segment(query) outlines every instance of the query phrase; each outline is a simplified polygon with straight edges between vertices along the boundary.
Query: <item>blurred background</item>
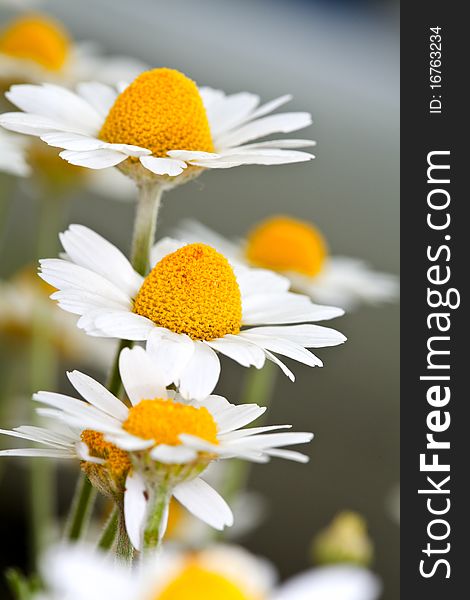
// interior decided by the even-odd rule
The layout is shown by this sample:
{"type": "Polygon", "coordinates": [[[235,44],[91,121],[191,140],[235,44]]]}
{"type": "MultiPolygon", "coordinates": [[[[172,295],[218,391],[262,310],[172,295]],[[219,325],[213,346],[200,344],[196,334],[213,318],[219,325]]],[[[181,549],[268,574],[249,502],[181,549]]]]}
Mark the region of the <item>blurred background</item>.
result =
{"type": "MultiPolygon", "coordinates": [[[[377,269],[397,274],[399,259],[399,38],[397,5],[392,2],[360,2],[280,0],[177,0],[170,2],[155,0],[82,0],[76,3],[50,0],[39,7],[62,20],[75,39],[98,41],[105,52],[133,56],[151,65],[177,68],[201,84],[232,92],[253,91],[266,101],[288,92],[295,95],[287,110],[305,110],[313,113],[314,125],[299,136],[318,140],[313,163],[273,167],[253,166],[210,172],[169,194],[160,214],[158,235],[168,234],[181,218],[192,217],[228,236],[243,236],[254,223],[276,212],[316,222],[325,235],[333,254],[363,258],[377,269]]],[[[316,437],[310,449],[311,461],[307,466],[277,460],[252,470],[251,488],[264,493],[268,514],[260,526],[242,540],[249,548],[272,559],[285,577],[310,565],[309,540],[341,509],[355,509],[365,517],[376,548],[374,568],[384,580],[384,600],[398,598],[399,557],[399,528],[390,508],[389,496],[399,480],[399,309],[396,303],[374,308],[365,306],[333,323],[350,339],[344,346],[318,351],[326,366],[321,370],[295,365],[296,385],[279,375],[270,423],[290,422],[298,429],[315,431],[316,437]]],[[[5,175],[0,182],[11,201],[6,230],[2,233],[0,277],[6,280],[34,258],[38,205],[27,184],[15,185],[5,175]]],[[[25,468],[12,458],[0,463],[0,507],[1,567],[25,562],[25,468]]],[[[130,242],[133,205],[82,190],[69,196],[60,227],[72,222],[87,224],[126,251],[130,242]]],[[[5,334],[0,341],[2,402],[8,388],[4,381],[20,383],[26,378],[22,354],[5,334]]],[[[218,392],[235,399],[241,387],[241,368],[227,360],[218,392]]],[[[75,474],[60,470],[61,503],[66,507],[75,474]]],[[[0,428],[19,424],[22,410],[1,410],[0,428]]],[[[0,7],[2,23],[12,16],[12,11],[0,7]]],[[[75,366],[65,355],[59,371],[75,366]]]]}

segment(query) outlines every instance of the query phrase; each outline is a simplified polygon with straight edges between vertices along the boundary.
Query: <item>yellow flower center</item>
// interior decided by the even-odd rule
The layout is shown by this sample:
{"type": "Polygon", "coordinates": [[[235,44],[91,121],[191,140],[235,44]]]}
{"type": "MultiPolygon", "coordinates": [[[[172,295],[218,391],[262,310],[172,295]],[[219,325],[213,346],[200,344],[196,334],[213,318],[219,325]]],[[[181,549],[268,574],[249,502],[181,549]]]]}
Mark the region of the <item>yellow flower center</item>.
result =
{"type": "Polygon", "coordinates": [[[81,440],[87,445],[90,456],[103,459],[107,462],[104,464],[114,478],[120,479],[126,476],[131,466],[131,462],[127,453],[109,442],[105,441],[102,433],[92,430],[84,430],[81,434],[81,440]]]}
{"type": "Polygon", "coordinates": [[[248,595],[234,582],[219,573],[211,571],[199,565],[194,561],[190,561],[176,577],[166,586],[164,590],[157,595],[153,600],[255,600],[254,596],[248,595]]]}
{"type": "Polygon", "coordinates": [[[99,138],[110,143],[123,143],[137,145],[151,150],[154,156],[166,157],[169,150],[188,150],[214,152],[209,124],[203,103],[196,84],[180,72],[165,67],[141,73],[118,97],[110,110],[99,134],[99,138]]]}
{"type": "Polygon", "coordinates": [[[69,56],[71,44],[68,34],[61,24],[50,18],[39,15],[29,15],[20,18],[12,22],[0,35],[0,52],[16,58],[31,60],[48,70],[57,72],[61,70],[69,56]]]}
{"type": "Polygon", "coordinates": [[[151,320],[157,325],[178,333],[184,333],[197,340],[211,340],[229,334],[236,334],[240,331],[242,312],[240,290],[232,268],[225,257],[207,245],[198,243],[186,246],[166,256],[157,264],[146,278],[134,301],[134,312],[151,320]]]}
{"type": "Polygon", "coordinates": [[[327,254],[327,246],[322,234],[311,224],[285,216],[275,216],[264,221],[250,232],[247,242],[246,255],[249,261],[254,265],[282,272],[293,272],[313,276],[320,272],[327,254]]]}
{"type": "Polygon", "coordinates": [[[196,407],[158,398],[156,399],[146,399],[129,409],[128,417],[122,427],[131,434],[144,439],[153,439],[156,443],[176,446],[182,443],[179,438],[180,433],[193,435],[217,445],[217,426],[210,412],[204,407],[196,407]]]}

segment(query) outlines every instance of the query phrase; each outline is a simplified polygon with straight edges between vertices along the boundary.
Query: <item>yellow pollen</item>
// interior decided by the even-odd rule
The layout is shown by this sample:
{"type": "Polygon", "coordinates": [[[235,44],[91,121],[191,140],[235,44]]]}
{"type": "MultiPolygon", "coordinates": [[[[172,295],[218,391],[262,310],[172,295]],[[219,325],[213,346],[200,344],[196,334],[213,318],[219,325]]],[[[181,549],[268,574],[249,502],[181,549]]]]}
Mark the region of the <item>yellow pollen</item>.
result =
{"type": "Polygon", "coordinates": [[[164,590],[157,595],[153,600],[256,600],[253,595],[248,595],[236,582],[232,581],[225,576],[219,573],[211,571],[201,566],[195,561],[189,561],[180,573],[166,586],[164,590]]]}
{"type": "Polygon", "coordinates": [[[182,443],[179,438],[180,433],[193,435],[217,445],[217,426],[210,412],[204,407],[196,407],[158,398],[156,399],[146,399],[129,409],[128,418],[123,424],[123,428],[131,434],[144,439],[153,439],[156,443],[176,446],[182,443]]]}
{"type": "Polygon", "coordinates": [[[87,445],[90,455],[94,457],[106,460],[106,466],[114,477],[119,479],[126,476],[131,466],[131,462],[127,453],[109,442],[105,441],[102,433],[92,430],[84,430],[81,434],[81,440],[87,445]]]}
{"type": "Polygon", "coordinates": [[[236,334],[240,331],[242,312],[240,290],[232,268],[225,257],[207,245],[198,243],[186,246],[164,257],[153,269],[145,280],[134,301],[134,312],[151,320],[157,325],[178,333],[184,333],[197,340],[211,340],[229,334],[236,334]]]}
{"type": "Polygon", "coordinates": [[[15,58],[31,60],[48,70],[57,72],[61,70],[69,57],[71,43],[68,34],[61,24],[50,18],[40,15],[28,15],[14,21],[0,33],[0,52],[15,58]]]}
{"type": "Polygon", "coordinates": [[[204,106],[196,84],[180,72],[165,67],[145,72],[138,76],[131,85],[120,94],[111,108],[99,134],[99,138],[110,143],[123,143],[137,145],[151,150],[154,156],[166,157],[169,150],[187,150],[213,152],[214,150],[209,124],[204,106]]]}
{"type": "Polygon", "coordinates": [[[292,272],[310,276],[318,274],[322,268],[327,254],[327,246],[322,234],[311,224],[285,216],[274,216],[264,221],[252,230],[247,239],[246,257],[254,265],[281,272],[292,272]]]}

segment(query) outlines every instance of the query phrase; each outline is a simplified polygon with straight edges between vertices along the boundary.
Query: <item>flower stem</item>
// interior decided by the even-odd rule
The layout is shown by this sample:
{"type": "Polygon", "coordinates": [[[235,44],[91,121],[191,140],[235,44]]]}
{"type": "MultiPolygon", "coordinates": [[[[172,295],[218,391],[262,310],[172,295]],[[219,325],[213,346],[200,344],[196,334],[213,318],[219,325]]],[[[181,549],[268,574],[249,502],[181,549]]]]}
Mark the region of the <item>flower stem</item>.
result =
{"type": "MultiPolygon", "coordinates": [[[[157,217],[162,195],[162,187],[153,183],[139,184],[139,195],[135,215],[131,254],[131,264],[135,270],[144,276],[148,273],[150,262],[150,252],[155,236],[157,217]]],[[[132,346],[132,342],[127,340],[121,340],[117,349],[116,355],[110,370],[107,383],[108,390],[118,398],[122,392],[122,383],[119,371],[119,357],[123,348],[132,346]]],[[[72,505],[70,523],[75,524],[75,530],[79,532],[78,537],[82,534],[83,528],[82,520],[91,509],[94,496],[86,493],[82,504],[79,498],[75,498],[72,505]]],[[[125,547],[128,542],[127,532],[124,540],[124,534],[118,536],[118,545],[121,538],[121,545],[118,551],[123,555],[131,556],[130,551],[125,547]]],[[[91,486],[87,476],[81,475],[81,481],[77,486],[76,494],[79,494],[81,490],[91,486]]],[[[120,510],[118,528],[120,532],[123,527],[125,533],[124,516],[120,510]]],[[[69,539],[79,539],[70,536],[73,529],[69,529],[69,539]]]]}
{"type": "Polygon", "coordinates": [[[130,541],[126,528],[123,503],[122,500],[118,502],[117,517],[117,531],[116,554],[118,558],[125,562],[132,562],[134,555],[134,549],[130,541]]]}
{"type": "MultiPolygon", "coordinates": [[[[246,374],[241,399],[241,403],[255,403],[261,406],[269,407],[272,399],[277,373],[277,368],[275,364],[270,361],[267,361],[262,369],[249,369],[246,374]]],[[[251,465],[248,461],[232,460],[228,463],[227,467],[224,485],[223,495],[229,502],[235,498],[246,486],[250,472],[251,465]]],[[[263,417],[257,420],[259,425],[263,417]]]]}
{"type": "MultiPolygon", "coordinates": [[[[30,477],[30,502],[29,511],[32,559],[33,565],[44,547],[48,542],[48,538],[53,527],[53,517],[55,510],[55,468],[51,462],[43,459],[36,459],[30,463],[29,473],[30,477]]],[[[50,311],[46,305],[50,300],[38,296],[33,309],[30,354],[30,382],[32,394],[41,389],[53,388],[57,379],[57,352],[51,332],[52,328],[50,311]]],[[[45,189],[43,196],[39,200],[38,233],[36,255],[38,259],[44,256],[56,254],[57,234],[60,228],[64,206],[64,199],[57,195],[51,194],[45,189]]],[[[33,422],[40,424],[34,410],[31,415],[33,422]]]]}
{"type": "Polygon", "coordinates": [[[148,517],[144,533],[144,552],[153,551],[159,548],[165,532],[167,522],[169,506],[171,495],[170,488],[163,484],[152,490],[148,505],[148,517]]]}
{"type": "Polygon", "coordinates": [[[101,550],[109,550],[113,545],[114,541],[116,537],[118,526],[118,509],[114,508],[111,514],[108,519],[105,527],[98,543],[98,548],[101,550]]]}
{"type": "Polygon", "coordinates": [[[131,256],[131,261],[132,265],[137,272],[144,276],[148,273],[150,265],[150,254],[151,248],[154,242],[158,213],[161,202],[163,188],[152,181],[151,183],[141,183],[139,186],[139,197],[135,217],[131,256]]]}
{"type": "Polygon", "coordinates": [[[72,541],[78,540],[82,535],[90,518],[92,503],[96,493],[87,477],[83,475],[78,481],[72,506],[71,517],[68,528],[67,538],[72,541]]]}

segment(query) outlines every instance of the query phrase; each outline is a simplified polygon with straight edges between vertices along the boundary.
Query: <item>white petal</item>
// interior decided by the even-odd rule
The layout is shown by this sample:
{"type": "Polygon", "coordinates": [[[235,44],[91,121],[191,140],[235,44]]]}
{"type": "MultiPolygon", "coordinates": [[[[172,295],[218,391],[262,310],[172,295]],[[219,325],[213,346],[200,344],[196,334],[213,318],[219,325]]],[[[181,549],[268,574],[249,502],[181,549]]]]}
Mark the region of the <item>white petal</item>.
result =
{"type": "Polygon", "coordinates": [[[220,158],[197,160],[191,160],[187,162],[192,165],[204,168],[230,168],[243,165],[275,165],[305,162],[314,159],[314,155],[305,152],[271,149],[245,150],[242,146],[237,153],[226,152],[222,150],[220,152],[220,158]]]}
{"type": "Polygon", "coordinates": [[[233,516],[229,507],[223,498],[210,486],[199,477],[191,481],[183,483],[175,487],[173,494],[176,499],[190,512],[197,517],[216,529],[223,530],[225,526],[231,526],[233,523],[233,516]]]}
{"type": "Polygon", "coordinates": [[[117,93],[112,87],[102,83],[96,82],[85,82],[77,85],[77,91],[81,97],[85,99],[89,104],[91,104],[104,120],[107,116],[109,111],[117,98],[117,93]]]}
{"type": "Polygon", "coordinates": [[[207,115],[210,125],[212,136],[216,138],[240,124],[244,122],[253,112],[259,103],[259,96],[245,92],[241,92],[227,96],[219,96],[216,101],[211,104],[207,107],[207,115]]]}
{"type": "Polygon", "coordinates": [[[306,147],[312,147],[317,145],[316,141],[312,140],[302,139],[277,139],[261,142],[256,142],[252,144],[246,144],[242,146],[235,147],[231,149],[231,152],[237,152],[240,150],[244,150],[264,148],[279,149],[292,149],[306,147]]]}
{"type": "Polygon", "coordinates": [[[280,449],[272,449],[265,451],[269,456],[274,457],[282,458],[288,460],[290,460],[304,464],[308,463],[310,459],[309,456],[296,451],[280,449]]]}
{"type": "Polygon", "coordinates": [[[124,513],[127,533],[132,544],[137,550],[141,549],[142,543],[143,531],[147,509],[146,490],[145,481],[142,475],[138,471],[133,471],[128,476],[126,480],[126,489],[124,495],[124,513]]]}
{"type": "Polygon", "coordinates": [[[293,113],[284,113],[272,115],[253,121],[219,138],[218,143],[220,146],[225,148],[239,145],[277,132],[288,133],[309,126],[312,122],[310,114],[305,112],[295,112],[293,113]]]}
{"type": "Polygon", "coordinates": [[[154,324],[147,318],[134,313],[122,311],[118,312],[117,311],[99,315],[94,321],[97,329],[104,331],[108,337],[112,337],[136,341],[145,341],[149,336],[154,328],[154,324]]]}
{"type": "Polygon", "coordinates": [[[269,433],[246,437],[230,441],[230,447],[234,448],[238,447],[242,449],[247,449],[251,450],[256,449],[262,451],[265,449],[271,449],[280,446],[294,445],[308,443],[313,439],[313,433],[305,432],[283,432],[279,433],[269,433]]]}
{"type": "Polygon", "coordinates": [[[67,372],[68,379],[74,387],[80,394],[83,398],[100,410],[113,417],[120,420],[127,420],[128,412],[128,408],[117,398],[102,385],[87,375],[76,370],[72,372],[67,372]]]}
{"type": "Polygon", "coordinates": [[[179,391],[184,398],[200,400],[207,397],[214,389],[218,381],[220,373],[220,362],[218,356],[209,346],[202,342],[194,342],[194,351],[179,377],[179,391]]]}
{"type": "Polygon", "coordinates": [[[254,295],[257,296],[264,294],[282,293],[287,292],[290,286],[290,282],[288,278],[265,269],[250,268],[237,265],[234,270],[240,289],[242,297],[242,303],[246,304],[246,299],[254,295]]]}
{"type": "Polygon", "coordinates": [[[380,580],[368,570],[350,565],[342,565],[317,568],[306,571],[288,580],[273,596],[273,600],[377,600],[381,592],[380,580]]]}
{"type": "Polygon", "coordinates": [[[144,280],[132,267],[130,263],[123,253],[106,239],[87,227],[73,224],[67,230],[59,236],[64,249],[70,259],[75,263],[103,276],[125,292],[128,296],[132,297],[138,292],[144,280]]]}
{"type": "Polygon", "coordinates": [[[294,375],[286,365],[277,357],[273,354],[267,350],[265,350],[265,351],[267,358],[280,367],[283,373],[293,382],[295,381],[295,377],[294,375]]]}
{"type": "Polygon", "coordinates": [[[85,131],[73,125],[69,125],[56,119],[51,118],[35,114],[31,114],[16,112],[11,112],[0,115],[0,125],[9,130],[28,135],[32,135],[38,137],[45,134],[57,132],[68,132],[88,135],[87,131],[85,131]]]}
{"type": "Polygon", "coordinates": [[[258,344],[260,348],[285,356],[302,363],[311,366],[322,366],[323,364],[321,360],[302,346],[282,337],[277,338],[266,335],[260,335],[243,332],[239,335],[255,344],[258,344]]]}
{"type": "Polygon", "coordinates": [[[187,166],[184,161],[170,158],[159,158],[152,156],[144,156],[140,158],[141,164],[150,171],[158,175],[163,175],[176,176],[182,173],[187,166]]]}
{"type": "Polygon", "coordinates": [[[168,385],[173,382],[177,383],[181,374],[187,366],[195,351],[196,347],[195,343],[187,335],[174,333],[164,328],[155,327],[149,335],[146,347],[151,359],[160,369],[165,378],[164,385],[168,385]]]}
{"type": "Polygon", "coordinates": [[[67,459],[75,457],[70,451],[58,449],[26,448],[22,449],[9,449],[0,451],[0,456],[32,457],[55,458],[65,458],[67,459]]]}
{"type": "Polygon", "coordinates": [[[244,330],[244,333],[260,334],[289,340],[307,348],[313,348],[322,347],[330,345],[337,345],[333,342],[345,341],[344,336],[333,329],[311,324],[301,324],[303,325],[275,326],[265,326],[252,328],[244,330]]]}
{"type": "Polygon", "coordinates": [[[122,349],[119,359],[119,367],[122,381],[130,401],[134,405],[145,399],[160,398],[167,399],[167,392],[164,377],[157,362],[151,359],[147,352],[142,347],[136,347],[132,349],[126,348],[122,349]]]}
{"type": "Polygon", "coordinates": [[[85,100],[70,90],[53,84],[33,85],[24,84],[22,85],[13,85],[5,96],[15,105],[26,113],[33,113],[60,121],[77,127],[77,132],[85,132],[91,134],[97,133],[103,124],[103,120],[94,108],[85,100]]]}
{"type": "Polygon", "coordinates": [[[48,430],[40,428],[35,428],[35,431],[21,431],[21,428],[17,428],[16,430],[10,430],[0,429],[0,434],[12,437],[23,439],[30,441],[39,443],[55,448],[63,449],[65,447],[70,447],[70,442],[62,443],[58,443],[54,440],[51,440],[48,436],[48,430]]]}
{"type": "Polygon", "coordinates": [[[95,169],[102,169],[115,166],[128,158],[127,155],[117,151],[106,149],[96,149],[98,150],[84,151],[71,151],[65,150],[60,153],[60,157],[73,165],[95,169]]]}
{"type": "Polygon", "coordinates": [[[128,451],[137,451],[147,449],[154,445],[154,440],[147,440],[134,436],[124,431],[120,434],[105,434],[105,440],[110,442],[123,450],[128,451]]]}
{"type": "Polygon", "coordinates": [[[167,153],[170,157],[175,159],[179,159],[183,161],[205,159],[219,158],[221,156],[215,153],[198,151],[178,150],[172,150],[167,153]]]}
{"type": "Polygon", "coordinates": [[[184,464],[193,461],[197,456],[197,452],[194,450],[183,445],[173,446],[164,444],[160,444],[153,449],[150,453],[150,455],[153,460],[167,464],[184,464]]]}
{"type": "Polygon", "coordinates": [[[265,359],[265,354],[259,347],[246,341],[235,335],[228,334],[222,338],[216,339],[210,342],[205,342],[212,348],[234,360],[245,367],[254,366],[259,369],[264,365],[265,359]]]}

